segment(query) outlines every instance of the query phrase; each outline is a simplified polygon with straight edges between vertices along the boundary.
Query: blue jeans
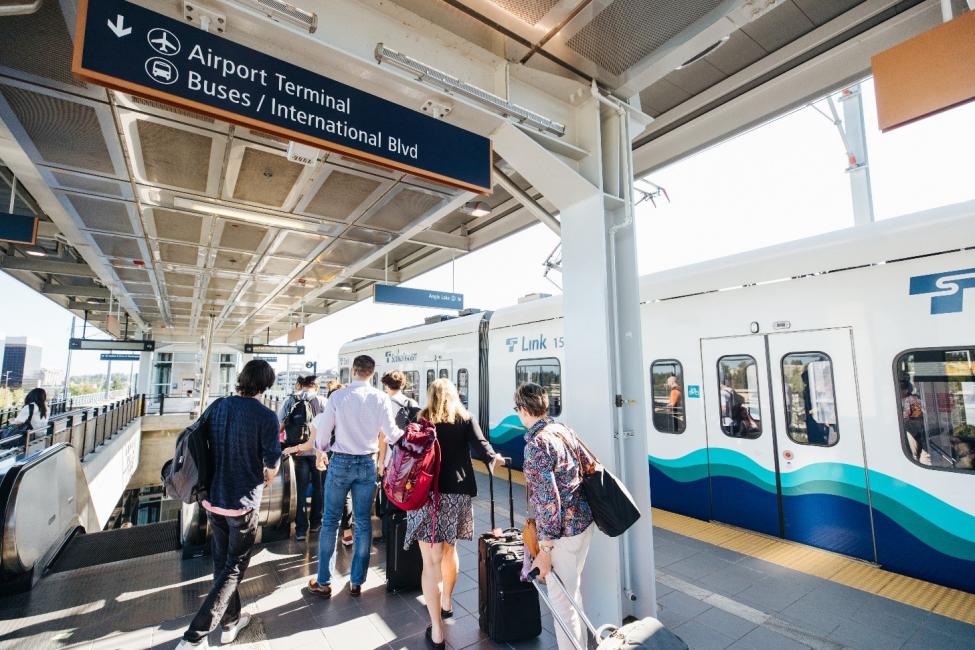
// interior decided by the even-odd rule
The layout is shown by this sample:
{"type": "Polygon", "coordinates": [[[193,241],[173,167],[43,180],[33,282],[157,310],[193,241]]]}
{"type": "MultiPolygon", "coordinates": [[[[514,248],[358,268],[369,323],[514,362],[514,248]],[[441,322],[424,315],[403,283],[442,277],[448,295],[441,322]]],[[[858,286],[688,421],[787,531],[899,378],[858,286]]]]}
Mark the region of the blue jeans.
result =
{"type": "Polygon", "coordinates": [[[351,491],[353,511],[355,521],[353,553],[350,581],[357,586],[365,582],[369,562],[372,539],[371,513],[376,477],[376,465],[372,455],[356,456],[334,452],[326,474],[324,493],[325,507],[319,543],[319,567],[317,580],[320,585],[329,584],[335,571],[334,556],[339,525],[347,495],[351,491]]]}
{"type": "Polygon", "coordinates": [[[310,485],[311,489],[311,528],[318,528],[321,524],[323,504],[322,485],[322,472],[316,469],[316,456],[295,456],[294,460],[298,499],[298,509],[296,517],[296,535],[304,535],[308,529],[309,519],[307,512],[307,495],[310,485]]]}

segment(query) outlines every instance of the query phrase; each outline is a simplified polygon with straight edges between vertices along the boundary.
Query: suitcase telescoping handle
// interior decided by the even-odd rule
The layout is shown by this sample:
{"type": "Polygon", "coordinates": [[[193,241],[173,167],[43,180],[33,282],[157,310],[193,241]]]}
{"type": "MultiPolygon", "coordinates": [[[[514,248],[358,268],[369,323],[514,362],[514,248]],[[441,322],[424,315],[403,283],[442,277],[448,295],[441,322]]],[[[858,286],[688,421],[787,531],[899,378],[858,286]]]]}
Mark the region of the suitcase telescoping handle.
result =
{"type": "MultiPolygon", "coordinates": [[[[512,459],[508,457],[501,457],[504,461],[508,476],[509,498],[510,528],[515,528],[513,497],[513,477],[511,465],[512,459]]],[[[489,491],[491,507],[490,511],[491,529],[496,529],[495,512],[494,477],[489,460],[485,461],[489,478],[489,491]]]]}
{"type": "MultiPolygon", "coordinates": [[[[546,589],[543,589],[538,579],[539,569],[535,568],[529,573],[528,577],[551,612],[556,621],[577,650],[587,650],[586,646],[580,645],[569,625],[553,606],[546,589]]],[[[605,626],[597,630],[574,599],[573,595],[569,594],[563,583],[553,570],[546,578],[546,585],[552,580],[563,593],[568,601],[579,616],[597,644],[605,633],[604,627],[614,631],[615,626],[605,626]]]]}

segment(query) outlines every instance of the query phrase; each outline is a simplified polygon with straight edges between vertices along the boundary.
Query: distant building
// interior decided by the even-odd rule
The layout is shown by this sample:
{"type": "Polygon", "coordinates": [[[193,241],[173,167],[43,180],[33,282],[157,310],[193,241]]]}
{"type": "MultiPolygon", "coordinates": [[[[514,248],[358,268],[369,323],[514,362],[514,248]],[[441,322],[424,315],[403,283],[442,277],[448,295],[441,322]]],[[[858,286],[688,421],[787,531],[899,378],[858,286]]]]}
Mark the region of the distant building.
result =
{"type": "Polygon", "coordinates": [[[59,388],[63,387],[65,376],[65,371],[62,369],[46,369],[42,368],[38,373],[39,379],[39,385],[42,387],[54,387],[59,388]]]}
{"type": "Polygon", "coordinates": [[[41,346],[31,345],[27,337],[8,337],[5,342],[0,379],[7,388],[36,388],[40,380],[42,350],[41,346]]]}
{"type": "Polygon", "coordinates": [[[281,371],[276,374],[276,388],[280,391],[287,393],[290,393],[293,389],[299,377],[307,376],[310,372],[294,369],[292,370],[281,371]]]}

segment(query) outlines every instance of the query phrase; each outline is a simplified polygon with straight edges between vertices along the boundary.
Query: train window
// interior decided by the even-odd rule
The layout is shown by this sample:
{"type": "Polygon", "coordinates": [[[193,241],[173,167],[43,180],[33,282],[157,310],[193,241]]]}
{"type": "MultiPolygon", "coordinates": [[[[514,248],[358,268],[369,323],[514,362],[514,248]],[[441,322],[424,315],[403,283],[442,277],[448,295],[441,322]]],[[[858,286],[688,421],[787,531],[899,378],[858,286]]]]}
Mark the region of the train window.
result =
{"type": "Polygon", "coordinates": [[[975,472],[975,348],[950,348],[907,351],[899,356],[895,364],[897,400],[903,450],[916,463],[937,469],[975,472]]]}
{"type": "Polygon", "coordinates": [[[465,408],[467,408],[469,404],[469,372],[465,369],[461,369],[457,371],[457,388],[460,399],[465,408]]]}
{"type": "Polygon", "coordinates": [[[440,368],[439,371],[439,378],[449,379],[449,369],[447,368],[440,368]]]}
{"type": "Polygon", "coordinates": [[[548,413],[552,417],[558,417],[562,411],[561,378],[561,368],[559,360],[555,358],[544,358],[518,361],[516,365],[516,385],[527,382],[537,383],[547,390],[550,404],[548,413]]]}
{"type": "Polygon", "coordinates": [[[685,409],[683,393],[683,377],[681,363],[675,360],[657,360],[651,366],[653,424],[657,431],[664,433],[679,434],[685,432],[685,409]]]}
{"type": "Polygon", "coordinates": [[[434,369],[428,369],[426,372],[426,384],[428,388],[433,384],[436,379],[436,373],[434,369]]]}
{"type": "Polygon", "coordinates": [[[406,378],[406,383],[402,389],[403,394],[415,401],[419,402],[419,371],[402,371],[406,378]]]}
{"type": "Polygon", "coordinates": [[[346,384],[350,383],[350,368],[340,368],[339,383],[346,384]]]}
{"type": "Polygon", "coordinates": [[[795,443],[822,446],[833,446],[839,441],[839,434],[835,392],[831,359],[828,355],[819,352],[790,353],[782,359],[782,376],[785,395],[785,416],[788,435],[795,443]]]}
{"type": "Polygon", "coordinates": [[[758,389],[758,374],[756,360],[748,355],[722,356],[718,361],[718,369],[720,384],[720,425],[723,432],[730,437],[757,438],[762,434],[761,413],[758,389]]]}

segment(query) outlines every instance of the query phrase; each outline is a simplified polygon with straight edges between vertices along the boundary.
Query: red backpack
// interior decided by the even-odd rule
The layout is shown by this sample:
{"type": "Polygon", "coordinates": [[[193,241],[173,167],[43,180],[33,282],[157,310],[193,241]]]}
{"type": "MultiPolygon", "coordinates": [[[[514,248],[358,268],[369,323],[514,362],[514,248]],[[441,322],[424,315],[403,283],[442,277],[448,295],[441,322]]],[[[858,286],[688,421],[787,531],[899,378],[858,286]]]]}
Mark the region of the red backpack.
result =
{"type": "Polygon", "coordinates": [[[439,504],[438,478],[441,459],[435,426],[428,421],[422,419],[408,425],[403,436],[392,447],[390,461],[384,474],[383,488],[390,502],[405,511],[418,510],[428,503],[433,492],[434,506],[432,517],[433,530],[436,531],[436,511],[439,504]]]}

